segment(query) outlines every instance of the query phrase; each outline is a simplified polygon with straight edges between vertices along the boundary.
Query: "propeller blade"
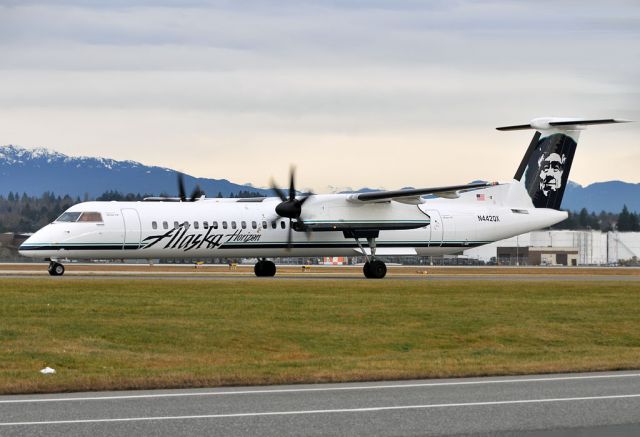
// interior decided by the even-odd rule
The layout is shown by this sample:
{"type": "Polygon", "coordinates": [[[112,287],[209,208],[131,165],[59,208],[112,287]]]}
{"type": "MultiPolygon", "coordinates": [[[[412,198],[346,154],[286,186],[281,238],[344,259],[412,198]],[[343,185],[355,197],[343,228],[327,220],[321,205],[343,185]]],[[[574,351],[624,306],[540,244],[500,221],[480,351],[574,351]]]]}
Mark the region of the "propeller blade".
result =
{"type": "Polygon", "coordinates": [[[292,166],[290,170],[290,179],[288,196],[278,187],[273,179],[272,179],[271,183],[273,191],[277,194],[281,201],[275,208],[276,213],[281,217],[286,217],[290,219],[299,219],[302,212],[302,206],[313,193],[306,193],[299,198],[296,198],[295,179],[295,167],[292,166]]]}
{"type": "Polygon", "coordinates": [[[299,200],[300,205],[302,206],[310,197],[314,195],[313,193],[307,193],[309,194],[299,200]]]}
{"type": "Polygon", "coordinates": [[[287,198],[285,194],[277,185],[273,179],[271,181],[271,188],[283,202],[287,200],[287,198]]]}
{"type": "Polygon", "coordinates": [[[181,201],[186,201],[186,194],[184,186],[183,174],[178,172],[177,174],[178,178],[179,197],[181,201]]]}
{"type": "Polygon", "coordinates": [[[290,173],[290,177],[289,196],[289,200],[294,200],[296,196],[295,186],[294,182],[295,176],[295,168],[291,166],[290,173]]]}
{"type": "Polygon", "coordinates": [[[292,247],[292,230],[293,232],[292,225],[292,221],[290,218],[289,220],[288,234],[287,243],[287,250],[289,250],[290,251],[292,247]]]}
{"type": "Polygon", "coordinates": [[[204,193],[200,188],[199,185],[196,185],[195,189],[193,191],[189,200],[190,201],[192,202],[196,200],[201,197],[204,193]]]}

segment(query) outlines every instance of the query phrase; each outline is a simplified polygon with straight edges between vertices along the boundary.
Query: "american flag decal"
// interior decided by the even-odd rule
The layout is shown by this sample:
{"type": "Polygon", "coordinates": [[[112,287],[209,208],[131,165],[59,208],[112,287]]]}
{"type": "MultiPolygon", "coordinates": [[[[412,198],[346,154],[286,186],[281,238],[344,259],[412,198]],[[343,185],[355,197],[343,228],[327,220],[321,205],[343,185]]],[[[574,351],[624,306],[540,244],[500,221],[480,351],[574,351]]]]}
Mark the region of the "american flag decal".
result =
{"type": "Polygon", "coordinates": [[[485,201],[485,194],[476,194],[476,199],[479,201],[485,201]]]}

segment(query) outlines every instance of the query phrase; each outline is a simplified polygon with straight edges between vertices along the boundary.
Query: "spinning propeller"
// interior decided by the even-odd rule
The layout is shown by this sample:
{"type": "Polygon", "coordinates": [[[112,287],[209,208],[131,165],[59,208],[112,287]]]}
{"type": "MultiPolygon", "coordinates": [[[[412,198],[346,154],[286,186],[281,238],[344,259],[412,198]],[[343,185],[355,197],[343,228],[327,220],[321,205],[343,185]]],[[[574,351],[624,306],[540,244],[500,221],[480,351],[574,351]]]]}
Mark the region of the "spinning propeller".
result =
{"type": "Polygon", "coordinates": [[[184,177],[182,173],[177,173],[178,177],[179,198],[183,202],[187,201],[192,202],[197,200],[205,194],[200,188],[197,184],[192,192],[191,197],[187,198],[184,185],[184,177]]]}
{"type": "Polygon", "coordinates": [[[307,231],[303,221],[300,217],[303,205],[314,193],[310,193],[296,198],[295,181],[295,169],[292,167],[290,171],[290,180],[288,197],[285,192],[278,187],[274,180],[272,180],[271,185],[272,190],[275,192],[282,201],[276,206],[275,211],[279,216],[289,218],[289,223],[287,243],[287,247],[289,250],[292,246],[292,232],[294,223],[297,227],[296,230],[305,230],[307,231]],[[294,222],[291,220],[297,220],[294,222]]]}

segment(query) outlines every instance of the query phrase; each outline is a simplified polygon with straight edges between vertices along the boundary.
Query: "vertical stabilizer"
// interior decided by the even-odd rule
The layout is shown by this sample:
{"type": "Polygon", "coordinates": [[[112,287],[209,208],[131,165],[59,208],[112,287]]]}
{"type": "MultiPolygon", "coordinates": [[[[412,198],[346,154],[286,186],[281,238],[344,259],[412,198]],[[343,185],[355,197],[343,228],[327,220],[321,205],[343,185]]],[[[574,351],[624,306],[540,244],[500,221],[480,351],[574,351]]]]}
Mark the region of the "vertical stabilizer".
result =
{"type": "Polygon", "coordinates": [[[536,131],[524,157],[513,178],[523,183],[536,208],[543,208],[560,209],[562,200],[577,146],[580,131],[587,125],[623,122],[624,120],[606,119],[590,120],[570,118],[540,118],[532,120],[529,124],[496,128],[504,131],[526,129],[535,129],[536,131]]]}

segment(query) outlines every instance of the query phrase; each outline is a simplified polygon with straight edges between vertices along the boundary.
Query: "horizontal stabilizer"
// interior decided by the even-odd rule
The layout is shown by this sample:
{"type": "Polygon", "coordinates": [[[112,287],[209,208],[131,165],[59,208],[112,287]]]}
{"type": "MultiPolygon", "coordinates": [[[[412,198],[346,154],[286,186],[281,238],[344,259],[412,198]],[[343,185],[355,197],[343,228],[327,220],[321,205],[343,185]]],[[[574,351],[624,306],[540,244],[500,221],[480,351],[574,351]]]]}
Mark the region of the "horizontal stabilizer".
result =
{"type": "Polygon", "coordinates": [[[551,129],[558,129],[581,126],[605,124],[620,123],[628,122],[631,120],[615,119],[591,119],[569,118],[560,118],[549,117],[545,118],[537,118],[532,120],[529,124],[498,127],[497,130],[506,131],[532,129],[542,130],[551,129]]]}

